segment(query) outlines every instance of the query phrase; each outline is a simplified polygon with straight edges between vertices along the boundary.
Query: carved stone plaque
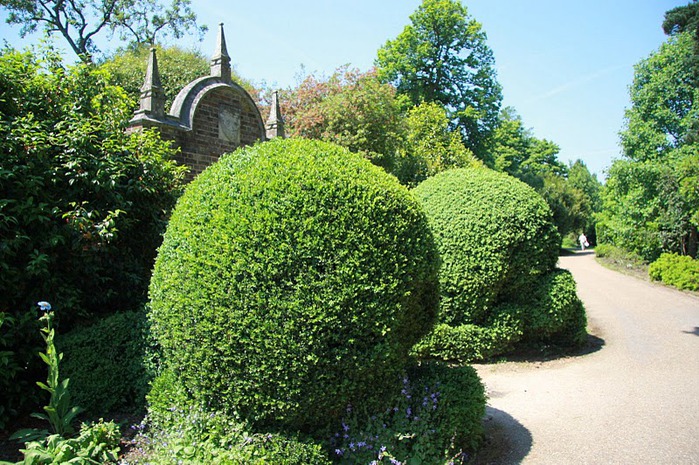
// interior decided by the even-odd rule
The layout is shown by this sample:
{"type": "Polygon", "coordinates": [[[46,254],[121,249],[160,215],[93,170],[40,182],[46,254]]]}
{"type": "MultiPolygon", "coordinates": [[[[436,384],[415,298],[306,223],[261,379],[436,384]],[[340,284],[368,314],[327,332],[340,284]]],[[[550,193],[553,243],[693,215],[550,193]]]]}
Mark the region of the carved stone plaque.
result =
{"type": "Polygon", "coordinates": [[[219,111],[219,138],[229,143],[232,143],[236,145],[240,145],[240,114],[231,110],[230,108],[221,108],[219,111]]]}

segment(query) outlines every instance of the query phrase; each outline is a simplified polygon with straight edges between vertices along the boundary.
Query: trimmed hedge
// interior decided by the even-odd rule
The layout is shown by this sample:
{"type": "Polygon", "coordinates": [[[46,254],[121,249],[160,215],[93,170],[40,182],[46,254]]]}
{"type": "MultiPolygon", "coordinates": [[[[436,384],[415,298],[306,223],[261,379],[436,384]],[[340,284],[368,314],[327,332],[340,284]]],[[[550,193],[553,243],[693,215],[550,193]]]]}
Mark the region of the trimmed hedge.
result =
{"type": "Polygon", "coordinates": [[[576,295],[575,283],[569,272],[556,269],[560,240],[549,207],[533,189],[513,177],[482,168],[452,170],[439,174],[419,185],[414,192],[424,207],[436,240],[443,264],[440,273],[441,307],[437,327],[413,348],[418,357],[468,362],[487,359],[512,350],[519,342],[542,342],[573,346],[581,345],[586,339],[586,319],[583,305],[576,295]]]}
{"type": "Polygon", "coordinates": [[[467,323],[484,324],[488,318],[488,310],[498,303],[509,300],[529,290],[540,277],[556,266],[561,240],[552,219],[552,214],[547,204],[532,188],[508,175],[483,168],[465,168],[440,173],[422,183],[413,191],[425,209],[441,255],[440,286],[441,298],[440,321],[453,326],[467,323]]]}
{"type": "Polygon", "coordinates": [[[649,276],[654,280],[659,281],[682,290],[699,291],[699,260],[693,258],[689,256],[685,256],[672,253],[663,253],[658,259],[649,266],[649,276]]]}
{"type": "Polygon", "coordinates": [[[91,416],[98,417],[120,410],[145,410],[145,398],[155,371],[154,349],[149,337],[147,320],[144,311],[119,313],[109,316],[90,326],[77,328],[58,338],[58,351],[65,353],[61,365],[61,377],[70,379],[70,391],[73,402],[81,407],[91,416]]]}
{"type": "Polygon", "coordinates": [[[174,211],[157,258],[150,288],[152,331],[162,346],[165,362],[192,398],[212,409],[237,413],[257,427],[313,431],[338,421],[348,404],[360,403],[375,411],[400,388],[399,378],[407,363],[409,350],[433,326],[438,304],[438,254],[424,213],[410,192],[380,168],[334,144],[294,139],[267,142],[224,156],[190,184],[174,211]]]}

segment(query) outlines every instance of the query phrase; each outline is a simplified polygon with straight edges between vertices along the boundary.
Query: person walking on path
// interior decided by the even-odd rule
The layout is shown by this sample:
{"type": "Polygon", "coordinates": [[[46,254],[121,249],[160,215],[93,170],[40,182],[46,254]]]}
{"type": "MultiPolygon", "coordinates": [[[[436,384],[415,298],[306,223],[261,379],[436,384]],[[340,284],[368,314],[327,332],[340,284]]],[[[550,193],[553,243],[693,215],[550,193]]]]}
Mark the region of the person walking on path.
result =
{"type": "Polygon", "coordinates": [[[579,237],[579,240],[582,252],[583,251],[584,251],[586,247],[590,246],[589,245],[588,241],[585,235],[584,236],[584,232],[583,231],[579,237]]]}

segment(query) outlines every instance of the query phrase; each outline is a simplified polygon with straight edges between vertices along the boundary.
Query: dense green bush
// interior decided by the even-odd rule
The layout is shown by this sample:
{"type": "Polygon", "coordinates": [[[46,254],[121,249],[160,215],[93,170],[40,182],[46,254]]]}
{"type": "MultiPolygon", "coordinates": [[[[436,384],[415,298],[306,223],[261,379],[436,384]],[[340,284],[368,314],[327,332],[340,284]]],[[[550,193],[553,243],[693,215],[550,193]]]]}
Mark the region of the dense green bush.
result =
{"type": "Polygon", "coordinates": [[[688,256],[669,253],[663,253],[656,261],[650,264],[649,269],[649,276],[653,279],[678,288],[684,290],[699,291],[699,261],[688,256]]]}
{"type": "Polygon", "coordinates": [[[123,130],[130,116],[129,102],[121,89],[107,85],[107,76],[91,66],[81,65],[66,69],[57,55],[47,51],[46,58],[5,48],[0,57],[0,226],[0,311],[14,318],[11,340],[0,340],[0,351],[11,354],[11,365],[23,367],[8,383],[23,388],[17,398],[14,388],[0,396],[0,411],[18,410],[24,400],[32,398],[36,380],[42,378],[40,360],[34,355],[41,344],[34,321],[25,318],[40,300],[51,301],[60,316],[59,332],[66,332],[79,321],[98,315],[105,315],[124,308],[137,308],[146,300],[148,282],[157,247],[180,186],[181,172],[170,159],[174,151],[154,133],[127,135],[123,130]]]}
{"type": "Polygon", "coordinates": [[[485,412],[486,398],[483,387],[475,370],[469,366],[451,367],[438,363],[421,364],[410,369],[404,379],[401,392],[384,411],[372,416],[367,423],[363,410],[355,408],[348,412],[343,420],[341,429],[330,440],[330,454],[337,462],[349,464],[390,463],[417,463],[430,464],[463,463],[468,454],[479,446],[483,437],[482,419],[485,412]]]}
{"type": "Polygon", "coordinates": [[[69,378],[72,399],[74,403],[96,418],[120,410],[131,411],[145,409],[145,401],[150,381],[154,377],[155,364],[152,359],[155,349],[150,343],[147,321],[144,311],[119,313],[107,317],[90,326],[77,328],[59,338],[58,349],[65,354],[61,367],[62,376],[69,378]]]}
{"type": "Polygon", "coordinates": [[[555,267],[558,257],[560,238],[553,223],[550,210],[545,202],[532,188],[510,176],[483,168],[465,168],[441,173],[421,183],[414,192],[425,209],[441,255],[440,286],[441,297],[440,321],[453,326],[466,323],[483,324],[488,317],[488,310],[498,303],[526,291],[544,274],[555,267]]]}
{"type": "Polygon", "coordinates": [[[510,350],[520,341],[557,342],[567,345],[577,345],[584,341],[586,322],[584,309],[576,294],[574,281],[569,273],[555,268],[560,246],[560,238],[553,223],[550,210],[541,197],[531,188],[512,177],[483,168],[451,170],[430,178],[416,188],[414,192],[425,208],[442,260],[440,275],[441,306],[438,326],[414,347],[415,355],[464,362],[486,359],[510,350]]]}
{"type": "Polygon", "coordinates": [[[195,179],[178,202],[157,257],[150,290],[152,330],[162,347],[165,362],[195,400],[214,409],[238,413],[253,425],[312,431],[339,419],[347,405],[361,401],[368,409],[377,408],[396,390],[411,347],[432,327],[438,306],[437,251],[423,211],[409,191],[378,167],[338,146],[320,141],[276,140],[240,150],[221,159],[195,179]]]}
{"type": "Polygon", "coordinates": [[[566,270],[556,269],[541,278],[527,294],[519,297],[518,301],[523,308],[517,310],[517,314],[521,317],[524,323],[523,336],[524,341],[539,342],[553,342],[561,345],[578,346],[585,342],[587,321],[583,304],[577,296],[576,289],[576,284],[571,273],[566,270]]]}

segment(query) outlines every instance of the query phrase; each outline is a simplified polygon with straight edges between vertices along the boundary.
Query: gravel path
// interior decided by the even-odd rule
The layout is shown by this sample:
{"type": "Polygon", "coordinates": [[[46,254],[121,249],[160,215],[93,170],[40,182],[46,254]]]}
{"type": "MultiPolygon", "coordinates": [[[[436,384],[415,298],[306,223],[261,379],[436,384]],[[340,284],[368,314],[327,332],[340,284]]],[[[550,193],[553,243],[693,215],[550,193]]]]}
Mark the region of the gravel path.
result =
{"type": "Polygon", "coordinates": [[[478,457],[478,464],[699,464],[699,297],[677,291],[605,269],[596,262],[592,251],[561,257],[559,266],[572,271],[578,286],[578,293],[585,304],[588,316],[588,330],[600,347],[587,355],[548,362],[518,363],[512,362],[476,366],[490,396],[486,424],[488,443],[478,457]]]}

